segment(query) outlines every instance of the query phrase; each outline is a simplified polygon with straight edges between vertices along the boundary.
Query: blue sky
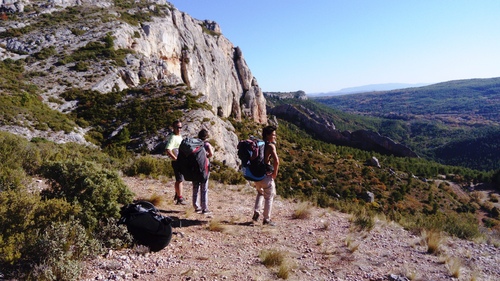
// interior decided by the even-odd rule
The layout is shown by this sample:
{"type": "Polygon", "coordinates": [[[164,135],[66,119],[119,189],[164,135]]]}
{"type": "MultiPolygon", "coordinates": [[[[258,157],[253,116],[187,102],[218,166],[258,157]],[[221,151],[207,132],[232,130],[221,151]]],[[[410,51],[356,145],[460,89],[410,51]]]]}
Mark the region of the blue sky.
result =
{"type": "Polygon", "coordinates": [[[263,91],[284,92],[302,90],[309,94],[335,91],[345,88],[375,84],[396,83],[434,83],[462,79],[500,77],[500,0],[313,0],[309,1],[287,0],[168,0],[178,9],[197,19],[215,21],[220,25],[223,35],[242,50],[245,59],[263,91]]]}

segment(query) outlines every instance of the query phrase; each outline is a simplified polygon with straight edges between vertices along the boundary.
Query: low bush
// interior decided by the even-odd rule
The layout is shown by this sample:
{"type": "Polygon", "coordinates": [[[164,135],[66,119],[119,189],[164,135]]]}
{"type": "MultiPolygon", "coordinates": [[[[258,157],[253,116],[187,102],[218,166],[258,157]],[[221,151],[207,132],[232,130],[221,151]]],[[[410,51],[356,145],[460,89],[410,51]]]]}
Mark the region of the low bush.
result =
{"type": "Polygon", "coordinates": [[[58,198],[66,200],[74,204],[81,206],[82,210],[78,217],[86,228],[92,230],[97,226],[99,221],[111,217],[119,217],[120,204],[126,204],[132,201],[133,195],[120,178],[117,173],[103,168],[95,163],[86,161],[82,162],[78,161],[66,161],[64,162],[58,162],[48,163],[41,168],[43,176],[49,180],[51,188],[42,192],[43,198],[47,200],[58,198]]]}
{"type": "Polygon", "coordinates": [[[210,179],[216,181],[226,184],[236,185],[237,184],[245,184],[246,180],[241,173],[231,168],[219,161],[215,160],[211,160],[210,179]]]}
{"type": "MultiPolygon", "coordinates": [[[[93,149],[75,145],[56,145],[50,142],[30,142],[3,132],[0,136],[0,151],[2,151],[0,166],[0,267],[6,277],[19,278],[27,280],[76,280],[81,273],[80,261],[100,253],[105,248],[119,248],[131,245],[132,240],[125,228],[116,224],[121,204],[132,202],[132,194],[116,173],[84,158],[104,159],[104,155],[93,149]],[[43,177],[49,180],[49,189],[38,191],[23,166],[32,172],[39,171],[43,177]],[[38,159],[33,166],[27,165],[30,159],[38,159]],[[61,161],[48,161],[58,159],[61,161]]],[[[101,162],[110,165],[106,160],[101,162]]]]}
{"type": "Polygon", "coordinates": [[[173,177],[174,175],[173,169],[171,165],[171,161],[163,158],[158,158],[148,155],[144,156],[135,157],[133,161],[129,166],[124,169],[124,173],[128,176],[134,176],[143,175],[150,176],[156,178],[162,176],[173,177]]]}

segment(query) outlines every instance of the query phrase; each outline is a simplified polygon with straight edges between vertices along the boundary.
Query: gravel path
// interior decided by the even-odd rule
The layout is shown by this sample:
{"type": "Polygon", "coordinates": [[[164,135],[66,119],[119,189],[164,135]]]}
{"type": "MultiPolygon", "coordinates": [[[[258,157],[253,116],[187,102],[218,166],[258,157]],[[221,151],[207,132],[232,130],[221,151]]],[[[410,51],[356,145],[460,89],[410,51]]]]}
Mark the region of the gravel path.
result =
{"type": "MultiPolygon", "coordinates": [[[[125,182],[136,194],[136,198],[148,198],[155,193],[165,199],[158,207],[175,220],[172,241],[166,248],[156,253],[148,253],[141,247],[111,252],[87,263],[85,280],[279,280],[278,274],[291,280],[489,280],[500,280],[500,249],[488,244],[445,238],[441,243],[440,254],[428,254],[421,235],[414,235],[393,223],[377,219],[374,228],[370,231],[359,232],[351,226],[350,215],[327,209],[309,206],[310,217],[305,219],[293,219],[294,211],[304,206],[302,202],[295,202],[279,197],[275,199],[273,218],[278,226],[263,226],[261,221],[254,224],[251,220],[255,191],[251,186],[227,186],[210,182],[209,205],[214,214],[208,216],[195,213],[190,205],[181,206],[173,204],[173,183],[150,179],[124,178],[125,182]],[[282,266],[266,267],[261,261],[260,256],[263,251],[275,251],[285,257],[282,266]],[[213,230],[217,225],[220,231],[213,230]]],[[[184,188],[186,197],[190,198],[191,186],[189,182],[184,188]]]]}

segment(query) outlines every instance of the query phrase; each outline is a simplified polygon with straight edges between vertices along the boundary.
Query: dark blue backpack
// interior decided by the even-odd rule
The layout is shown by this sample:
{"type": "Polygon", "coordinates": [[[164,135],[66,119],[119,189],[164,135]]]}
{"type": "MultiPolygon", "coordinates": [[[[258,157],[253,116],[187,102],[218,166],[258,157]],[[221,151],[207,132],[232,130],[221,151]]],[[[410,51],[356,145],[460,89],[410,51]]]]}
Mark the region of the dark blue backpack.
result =
{"type": "Polygon", "coordinates": [[[265,178],[267,173],[272,172],[272,166],[264,164],[265,143],[264,141],[253,137],[246,140],[240,140],[237,146],[238,152],[238,156],[241,161],[241,171],[245,179],[252,181],[259,181],[265,178]]]}

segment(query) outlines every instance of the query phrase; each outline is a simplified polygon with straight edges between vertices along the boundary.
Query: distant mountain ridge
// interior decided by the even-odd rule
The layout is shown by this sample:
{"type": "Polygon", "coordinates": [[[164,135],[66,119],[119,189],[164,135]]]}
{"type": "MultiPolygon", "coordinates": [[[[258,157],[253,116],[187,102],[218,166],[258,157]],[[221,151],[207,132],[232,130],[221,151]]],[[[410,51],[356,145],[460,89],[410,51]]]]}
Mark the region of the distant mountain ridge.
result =
{"type": "Polygon", "coordinates": [[[500,78],[489,78],[485,79],[469,79],[449,81],[416,88],[412,88],[337,96],[311,98],[311,100],[318,102],[340,111],[371,117],[382,118],[372,121],[379,133],[406,145],[419,154],[438,162],[450,165],[459,165],[477,169],[487,170],[500,168],[500,145],[497,140],[500,136],[500,78]]]}
{"type": "Polygon", "coordinates": [[[383,84],[373,84],[361,86],[345,88],[341,89],[341,90],[323,93],[312,93],[307,95],[312,97],[335,96],[340,95],[360,93],[378,91],[387,91],[408,88],[412,88],[425,86],[433,84],[431,83],[419,83],[415,84],[401,83],[385,83],[383,84]]]}
{"type": "Polygon", "coordinates": [[[487,79],[469,79],[449,81],[416,88],[407,88],[388,91],[368,92],[341,96],[317,98],[316,100],[337,109],[353,113],[358,113],[381,117],[388,117],[394,119],[423,118],[447,115],[442,121],[448,123],[461,123],[468,122],[468,118],[474,118],[475,123],[484,123],[490,121],[500,125],[500,78],[489,78],[487,79]]]}

